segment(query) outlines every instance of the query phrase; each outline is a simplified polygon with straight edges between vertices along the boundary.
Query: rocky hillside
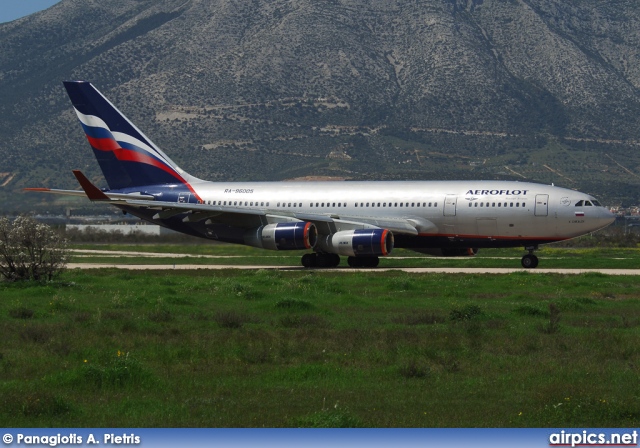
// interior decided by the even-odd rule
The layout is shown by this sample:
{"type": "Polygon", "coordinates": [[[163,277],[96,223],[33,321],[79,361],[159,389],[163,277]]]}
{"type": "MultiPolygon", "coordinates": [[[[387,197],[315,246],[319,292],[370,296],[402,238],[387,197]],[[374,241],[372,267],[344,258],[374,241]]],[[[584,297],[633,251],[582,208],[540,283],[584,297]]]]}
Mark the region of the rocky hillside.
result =
{"type": "Polygon", "coordinates": [[[0,26],[0,194],[4,198],[21,187],[37,185],[74,187],[71,168],[81,168],[102,185],[101,177],[60,83],[66,78],[91,81],[179,164],[194,175],[214,180],[281,179],[314,176],[360,179],[514,178],[550,182],[598,194],[610,202],[640,202],[640,4],[631,1],[493,0],[112,0],[63,0],[49,10],[0,26]]]}

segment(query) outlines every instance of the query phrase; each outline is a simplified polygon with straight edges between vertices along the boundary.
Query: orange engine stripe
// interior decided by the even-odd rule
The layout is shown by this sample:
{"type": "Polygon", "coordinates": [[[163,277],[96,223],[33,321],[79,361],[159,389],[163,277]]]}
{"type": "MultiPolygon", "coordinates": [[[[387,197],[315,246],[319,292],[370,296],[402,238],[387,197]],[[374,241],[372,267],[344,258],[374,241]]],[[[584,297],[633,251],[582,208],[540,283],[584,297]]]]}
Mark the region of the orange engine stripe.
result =
{"type": "Polygon", "coordinates": [[[389,231],[386,229],[383,230],[381,241],[381,251],[384,257],[388,255],[388,253],[386,249],[386,245],[385,241],[389,231]]]}

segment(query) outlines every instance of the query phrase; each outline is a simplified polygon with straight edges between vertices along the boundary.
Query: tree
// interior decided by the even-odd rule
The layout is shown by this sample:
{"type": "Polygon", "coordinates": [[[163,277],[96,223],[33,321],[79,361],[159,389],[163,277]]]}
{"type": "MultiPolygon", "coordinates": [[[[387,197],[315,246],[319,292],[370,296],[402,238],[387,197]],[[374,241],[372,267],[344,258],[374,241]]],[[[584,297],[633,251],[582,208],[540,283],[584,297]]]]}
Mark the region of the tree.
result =
{"type": "Polygon", "coordinates": [[[31,217],[22,215],[12,221],[4,217],[0,219],[0,274],[8,281],[28,280],[43,281],[49,281],[62,273],[66,266],[68,255],[67,241],[50,226],[40,223],[31,217]]]}

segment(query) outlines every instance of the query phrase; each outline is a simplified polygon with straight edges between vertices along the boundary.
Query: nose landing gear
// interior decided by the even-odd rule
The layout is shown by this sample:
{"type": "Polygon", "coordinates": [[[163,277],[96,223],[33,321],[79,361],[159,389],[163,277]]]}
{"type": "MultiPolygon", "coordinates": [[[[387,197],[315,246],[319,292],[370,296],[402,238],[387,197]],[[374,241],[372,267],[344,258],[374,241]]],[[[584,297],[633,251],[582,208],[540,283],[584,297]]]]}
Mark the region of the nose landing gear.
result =
{"type": "Polygon", "coordinates": [[[521,260],[522,266],[526,269],[532,269],[537,267],[539,262],[538,257],[533,252],[539,248],[536,246],[529,246],[524,248],[530,252],[523,256],[521,260]]]}

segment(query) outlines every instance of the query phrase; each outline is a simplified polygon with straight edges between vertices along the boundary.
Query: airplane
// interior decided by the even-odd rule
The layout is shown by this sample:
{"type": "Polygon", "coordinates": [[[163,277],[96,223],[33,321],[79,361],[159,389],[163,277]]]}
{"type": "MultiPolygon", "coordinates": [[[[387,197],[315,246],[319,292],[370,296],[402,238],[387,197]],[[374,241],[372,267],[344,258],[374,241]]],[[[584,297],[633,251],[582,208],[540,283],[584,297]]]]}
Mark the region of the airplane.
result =
{"type": "Polygon", "coordinates": [[[83,191],[43,188],[31,188],[26,190],[50,193],[85,196],[91,201],[107,203],[144,220],[176,231],[210,240],[246,245],[271,250],[307,250],[300,261],[305,268],[339,266],[341,256],[346,256],[350,267],[377,267],[381,257],[389,255],[394,248],[405,248],[421,253],[437,256],[473,256],[482,248],[524,247],[527,252],[520,261],[523,268],[536,268],[539,261],[534,253],[540,245],[574,238],[603,228],[615,221],[615,216],[590,195],[569,189],[529,182],[476,180],[452,181],[410,181],[210,182],[192,176],[178,166],[88,81],[65,81],[65,88],[107,183],[108,188],[98,188],[79,169],[73,172],[83,191]]]}

